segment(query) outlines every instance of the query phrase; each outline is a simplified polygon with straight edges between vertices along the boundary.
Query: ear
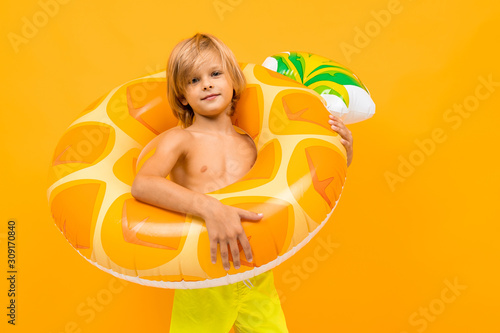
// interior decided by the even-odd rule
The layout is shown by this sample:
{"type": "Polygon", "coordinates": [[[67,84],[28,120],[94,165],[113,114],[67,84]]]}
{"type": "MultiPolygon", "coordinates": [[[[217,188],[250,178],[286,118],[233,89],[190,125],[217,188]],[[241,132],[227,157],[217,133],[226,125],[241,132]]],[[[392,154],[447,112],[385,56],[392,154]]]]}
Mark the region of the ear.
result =
{"type": "Polygon", "coordinates": [[[183,97],[178,99],[180,100],[178,101],[180,101],[182,105],[187,106],[188,104],[187,100],[183,97]]]}

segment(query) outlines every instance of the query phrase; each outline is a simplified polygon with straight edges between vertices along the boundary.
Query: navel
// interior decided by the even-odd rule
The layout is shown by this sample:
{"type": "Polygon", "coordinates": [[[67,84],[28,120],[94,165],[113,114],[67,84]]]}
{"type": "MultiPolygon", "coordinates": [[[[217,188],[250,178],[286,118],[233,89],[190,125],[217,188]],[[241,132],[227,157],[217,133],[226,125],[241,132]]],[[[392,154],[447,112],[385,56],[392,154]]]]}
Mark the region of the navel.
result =
{"type": "Polygon", "coordinates": [[[207,166],[205,165],[200,169],[200,173],[201,171],[202,173],[206,171],[207,170],[207,166]]]}

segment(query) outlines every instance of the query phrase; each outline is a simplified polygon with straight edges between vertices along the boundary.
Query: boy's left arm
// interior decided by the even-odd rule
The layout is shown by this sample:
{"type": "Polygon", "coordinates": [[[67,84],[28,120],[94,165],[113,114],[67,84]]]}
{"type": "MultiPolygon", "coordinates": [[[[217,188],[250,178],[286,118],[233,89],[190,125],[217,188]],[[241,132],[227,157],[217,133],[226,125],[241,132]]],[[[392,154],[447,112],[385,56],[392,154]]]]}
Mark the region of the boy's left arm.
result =
{"type": "Polygon", "coordinates": [[[329,120],[328,122],[333,130],[338,133],[341,137],[340,141],[344,146],[346,150],[347,156],[347,168],[351,163],[353,155],[353,138],[351,132],[344,124],[340,118],[329,114],[329,120]]]}

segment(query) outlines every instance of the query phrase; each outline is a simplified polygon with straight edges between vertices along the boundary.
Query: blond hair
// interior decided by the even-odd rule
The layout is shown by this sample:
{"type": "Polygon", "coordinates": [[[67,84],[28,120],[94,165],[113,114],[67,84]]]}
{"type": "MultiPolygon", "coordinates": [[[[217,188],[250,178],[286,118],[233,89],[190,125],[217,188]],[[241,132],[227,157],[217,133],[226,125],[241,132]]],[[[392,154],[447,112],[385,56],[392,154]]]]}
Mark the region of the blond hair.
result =
{"type": "Polygon", "coordinates": [[[168,60],[167,71],[167,95],[170,106],[174,114],[181,122],[183,127],[187,127],[191,125],[193,121],[194,113],[190,105],[183,105],[181,102],[185,95],[185,90],[187,83],[187,78],[211,57],[219,56],[223,66],[223,70],[228,72],[233,85],[233,95],[229,117],[233,114],[237,102],[246,86],[246,80],[234,55],[230,49],[221,41],[213,35],[196,33],[193,37],[183,40],[175,46],[168,60]]]}

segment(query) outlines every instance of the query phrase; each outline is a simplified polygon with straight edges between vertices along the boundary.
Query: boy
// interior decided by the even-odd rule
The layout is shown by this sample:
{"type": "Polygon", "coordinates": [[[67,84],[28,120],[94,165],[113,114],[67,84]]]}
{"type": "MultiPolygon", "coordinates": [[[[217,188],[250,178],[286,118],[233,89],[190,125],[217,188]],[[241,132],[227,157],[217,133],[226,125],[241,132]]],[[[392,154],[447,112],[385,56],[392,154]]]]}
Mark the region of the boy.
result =
{"type": "MultiPolygon", "coordinates": [[[[147,160],[137,175],[132,186],[132,194],[136,199],[162,208],[199,216],[205,220],[210,243],[211,260],[215,264],[219,246],[224,269],[229,270],[228,250],[232,253],[233,265],[237,270],[240,266],[238,241],[241,245],[246,259],[252,261],[251,249],[240,220],[259,221],[263,215],[222,204],[217,200],[204,194],[226,186],[242,178],[254,164],[257,154],[255,146],[250,136],[235,132],[230,118],[246,84],[243,74],[234,56],[227,46],[212,35],[197,34],[191,38],[180,42],[171,53],[167,68],[168,99],[174,113],[184,128],[174,128],[162,133],[154,155],[147,160]],[[171,181],[165,178],[170,173],[171,181]]],[[[228,332],[234,324],[236,332],[288,332],[284,316],[274,283],[272,271],[268,271],[246,281],[218,287],[188,290],[175,290],[170,332],[228,332]]],[[[338,122],[338,131],[344,139],[348,154],[352,156],[352,137],[342,123],[338,122]]],[[[335,120],[331,116],[330,125],[335,120]]]]}

